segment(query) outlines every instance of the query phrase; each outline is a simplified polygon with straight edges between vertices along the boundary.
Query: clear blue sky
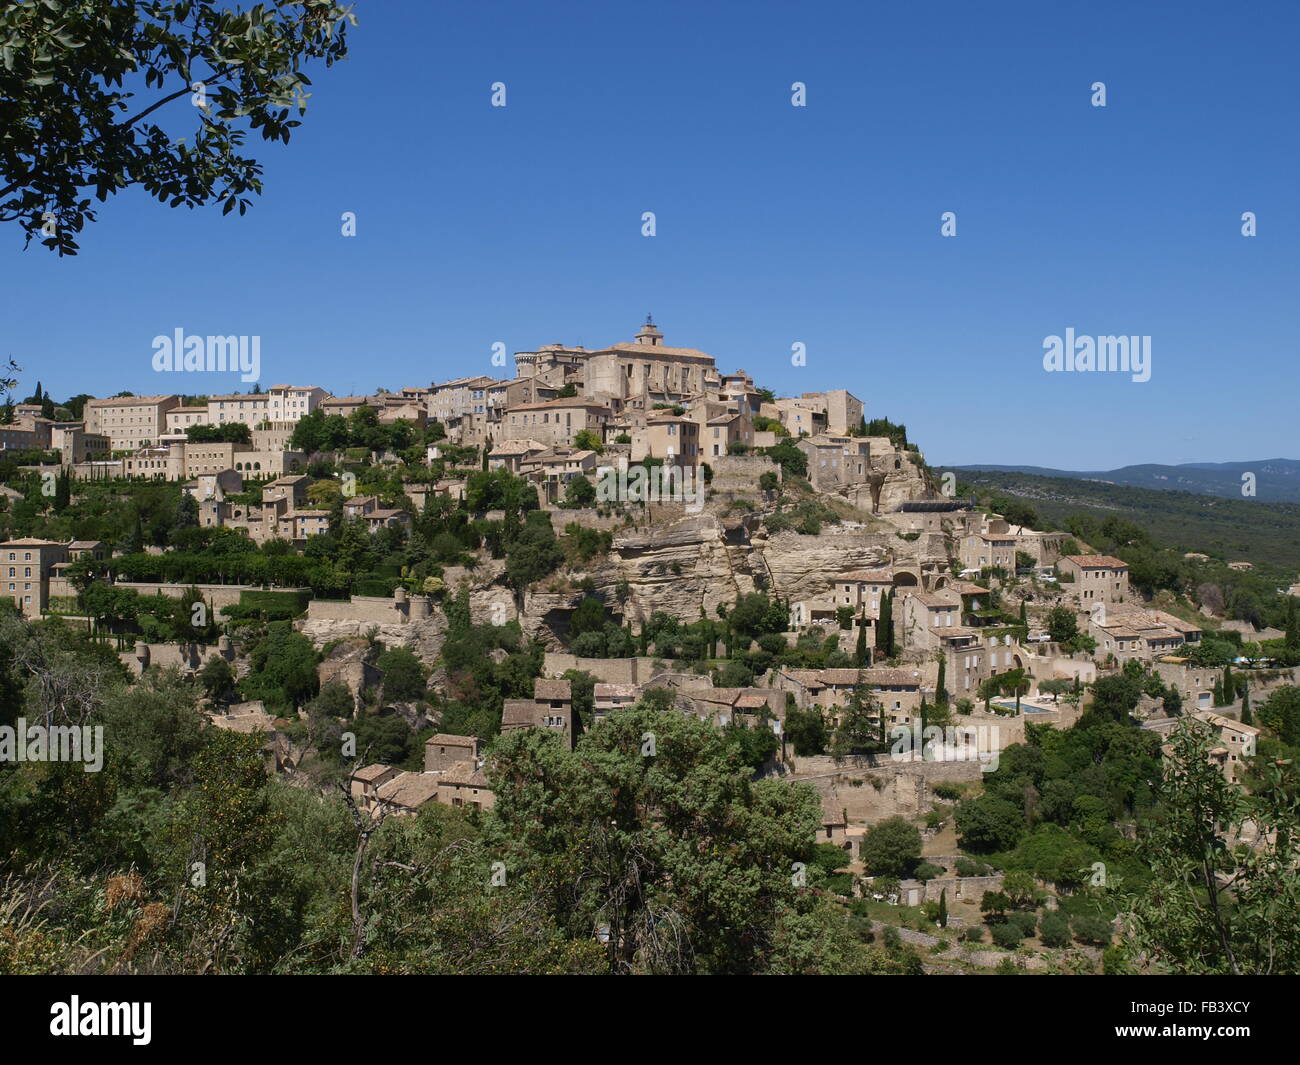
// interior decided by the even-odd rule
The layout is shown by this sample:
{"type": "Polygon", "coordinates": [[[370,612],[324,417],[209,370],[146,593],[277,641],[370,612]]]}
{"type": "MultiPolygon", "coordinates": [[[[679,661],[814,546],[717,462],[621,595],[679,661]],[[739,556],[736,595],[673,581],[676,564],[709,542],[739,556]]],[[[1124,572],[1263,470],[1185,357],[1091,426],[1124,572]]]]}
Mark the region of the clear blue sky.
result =
{"type": "Polygon", "coordinates": [[[1300,5],[1201,3],[467,3],[360,2],[348,61],[318,71],[306,120],[287,147],[257,142],[267,186],[246,217],[163,207],[134,190],[105,203],[77,258],[60,260],[9,228],[0,251],[1,351],[24,367],[22,395],[40,378],[53,394],[241,390],[238,380],[152,372],[150,339],[173,330],[262,336],[263,383],[317,383],[339,394],[489,372],[492,343],[517,351],[556,341],[596,347],[628,338],[651,311],[669,343],[700,348],[784,394],[847,386],[869,410],[905,423],[932,463],[995,462],[1098,469],[1134,462],[1226,461],[1300,455],[1296,429],[1300,348],[1300,5]],[[1143,385],[1116,374],[1045,374],[1042,339],[1070,327],[1082,334],[1150,334],[1153,376],[1143,385]],[[958,237],[939,236],[941,212],[957,212],[958,237]],[[492,82],[506,82],[508,107],[488,106],[492,82]],[[790,106],[791,82],[807,83],[808,107],[790,106]],[[1259,236],[1240,236],[1242,211],[1257,213],[1259,236]],[[340,214],[357,212],[358,236],[340,236],[340,214]],[[642,211],[656,212],[658,236],[640,236],[642,211]],[[1107,107],[1090,106],[1092,82],[1106,82],[1107,107]],[[792,343],[807,345],[807,366],[790,366],[792,343]]]}

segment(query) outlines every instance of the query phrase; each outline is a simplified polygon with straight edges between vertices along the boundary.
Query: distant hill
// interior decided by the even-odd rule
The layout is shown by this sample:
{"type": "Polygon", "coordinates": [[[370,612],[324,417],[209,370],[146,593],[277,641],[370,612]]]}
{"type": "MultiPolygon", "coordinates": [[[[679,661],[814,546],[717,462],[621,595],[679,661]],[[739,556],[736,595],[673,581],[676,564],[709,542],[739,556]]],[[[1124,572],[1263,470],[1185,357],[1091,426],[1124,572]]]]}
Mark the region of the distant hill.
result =
{"type": "Polygon", "coordinates": [[[1191,463],[1176,465],[1148,464],[1132,465],[1106,471],[1072,471],[1026,465],[1018,466],[972,464],[963,466],[945,467],[960,471],[982,471],[1031,474],[1042,477],[1075,479],[1163,491],[1182,491],[1225,498],[1242,499],[1243,473],[1253,474],[1255,478],[1255,501],[1300,503],[1300,460],[1278,458],[1245,462],[1217,463],[1191,463]]]}
{"type": "MultiPolygon", "coordinates": [[[[1300,568],[1300,504],[1195,493],[1164,488],[1159,490],[1106,482],[1077,475],[1073,477],[1051,477],[1017,471],[977,469],[966,467],[935,467],[939,471],[955,469],[961,484],[973,486],[980,494],[1001,494],[1020,499],[1032,506],[1046,523],[1058,526],[1072,513],[1088,513],[1100,517],[1117,513],[1145,528],[1157,541],[1187,551],[1198,551],[1230,561],[1243,560],[1280,568],[1281,573],[1293,573],[1300,568]]],[[[1130,467],[1134,469],[1172,467],[1130,467]]]]}

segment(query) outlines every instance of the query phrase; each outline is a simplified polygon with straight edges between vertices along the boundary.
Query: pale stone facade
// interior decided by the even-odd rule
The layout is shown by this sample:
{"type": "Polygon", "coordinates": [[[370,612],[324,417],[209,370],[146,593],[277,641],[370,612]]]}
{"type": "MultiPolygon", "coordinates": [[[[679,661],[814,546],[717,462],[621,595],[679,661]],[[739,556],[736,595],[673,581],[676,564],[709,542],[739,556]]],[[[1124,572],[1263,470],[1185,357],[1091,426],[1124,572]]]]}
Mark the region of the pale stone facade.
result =
{"type": "Polygon", "coordinates": [[[130,451],[155,444],[167,431],[167,413],[180,404],[179,397],[172,395],[157,395],[91,399],[86,402],[84,412],[86,431],[108,437],[112,451],[130,451]]]}

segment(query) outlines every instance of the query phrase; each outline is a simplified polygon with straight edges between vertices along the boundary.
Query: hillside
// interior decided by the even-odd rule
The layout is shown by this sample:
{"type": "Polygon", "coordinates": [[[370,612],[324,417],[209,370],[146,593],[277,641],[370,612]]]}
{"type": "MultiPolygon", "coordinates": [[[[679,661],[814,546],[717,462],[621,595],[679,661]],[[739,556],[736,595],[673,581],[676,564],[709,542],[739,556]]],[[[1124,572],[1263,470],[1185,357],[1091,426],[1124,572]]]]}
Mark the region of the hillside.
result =
{"type": "Polygon", "coordinates": [[[999,492],[1028,502],[1046,522],[1059,527],[1069,514],[1083,512],[1101,516],[1119,514],[1145,527],[1155,539],[1185,551],[1198,551],[1230,561],[1243,559],[1293,572],[1300,563],[1300,505],[1255,499],[1223,498],[1186,491],[1159,490],[1011,471],[978,471],[963,469],[960,482],[983,492],[999,492]]]}
{"type": "Polygon", "coordinates": [[[1223,463],[1195,463],[1168,465],[1151,463],[1134,465],[1103,471],[1074,471],[1026,465],[1020,466],[973,464],[951,467],[963,473],[978,471],[1001,473],[1019,473],[1054,479],[1074,479],[1169,492],[1186,492],[1232,499],[1242,499],[1243,474],[1253,474],[1255,478],[1255,501],[1291,503],[1300,503],[1300,460],[1278,459],[1223,463]]]}

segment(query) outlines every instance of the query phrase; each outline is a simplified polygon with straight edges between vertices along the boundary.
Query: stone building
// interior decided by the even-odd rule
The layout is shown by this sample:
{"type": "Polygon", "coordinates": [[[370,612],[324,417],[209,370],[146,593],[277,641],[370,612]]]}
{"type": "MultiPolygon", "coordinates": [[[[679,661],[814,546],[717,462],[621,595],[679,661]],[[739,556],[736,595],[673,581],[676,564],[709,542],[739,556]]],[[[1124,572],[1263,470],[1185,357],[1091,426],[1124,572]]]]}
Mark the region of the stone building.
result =
{"type": "Polygon", "coordinates": [[[687,417],[665,413],[647,416],[645,428],[633,430],[630,457],[634,463],[646,458],[662,459],[666,465],[695,466],[701,461],[700,444],[700,424],[687,417]]]}
{"type": "Polygon", "coordinates": [[[179,405],[179,397],[175,395],[156,395],[152,396],[123,396],[86,401],[84,413],[86,431],[109,437],[111,451],[131,451],[154,444],[168,431],[167,413],[179,405]]]}
{"type": "Polygon", "coordinates": [[[603,392],[621,401],[638,397],[647,405],[656,402],[679,402],[718,386],[719,380],[713,357],[697,349],[670,347],[664,344],[662,333],[649,317],[631,343],[619,343],[598,350],[552,345],[529,352],[518,352],[515,356],[518,378],[544,378],[551,384],[580,383],[582,392],[589,397],[603,392]]]}
{"type": "Polygon", "coordinates": [[[69,545],[60,542],[31,538],[21,538],[0,543],[0,593],[14,603],[20,614],[29,617],[37,617],[47,608],[49,597],[49,579],[55,566],[68,559],[69,545]]]}
{"type": "Polygon", "coordinates": [[[868,482],[870,473],[870,444],[866,438],[822,434],[797,440],[795,446],[807,456],[808,478],[818,491],[833,492],[844,487],[868,482]]]}
{"type": "Polygon", "coordinates": [[[557,731],[562,735],[567,746],[572,747],[575,733],[573,719],[571,685],[568,680],[559,679],[537,678],[534,683],[534,695],[532,699],[505,700],[500,728],[502,733],[523,728],[542,728],[557,731]]]}
{"type": "Polygon", "coordinates": [[[546,402],[523,405],[507,409],[502,424],[503,440],[532,440],[552,447],[558,445],[572,445],[577,434],[585,429],[592,432],[603,442],[604,428],[610,416],[609,408],[601,404],[581,399],[554,399],[546,402]]]}
{"type": "Polygon", "coordinates": [[[1077,595],[1081,604],[1086,607],[1096,602],[1111,604],[1124,603],[1129,596],[1128,565],[1120,559],[1104,555],[1070,555],[1061,557],[1057,563],[1057,569],[1068,582],[1066,588],[1077,595]]]}

